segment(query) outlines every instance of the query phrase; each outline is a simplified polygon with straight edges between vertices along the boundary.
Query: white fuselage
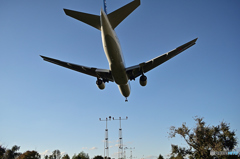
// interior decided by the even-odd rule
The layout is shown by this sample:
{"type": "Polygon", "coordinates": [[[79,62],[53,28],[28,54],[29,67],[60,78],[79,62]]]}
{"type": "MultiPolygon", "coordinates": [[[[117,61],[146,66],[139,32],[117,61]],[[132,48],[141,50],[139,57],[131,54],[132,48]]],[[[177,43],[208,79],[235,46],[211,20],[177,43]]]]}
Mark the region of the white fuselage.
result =
{"type": "Polygon", "coordinates": [[[108,60],[110,69],[115,82],[118,86],[120,91],[123,96],[128,97],[130,94],[130,85],[128,81],[129,80],[125,69],[125,64],[121,49],[120,44],[118,40],[117,36],[110,23],[106,14],[102,9],[101,11],[101,32],[103,47],[105,53],[108,60]]]}

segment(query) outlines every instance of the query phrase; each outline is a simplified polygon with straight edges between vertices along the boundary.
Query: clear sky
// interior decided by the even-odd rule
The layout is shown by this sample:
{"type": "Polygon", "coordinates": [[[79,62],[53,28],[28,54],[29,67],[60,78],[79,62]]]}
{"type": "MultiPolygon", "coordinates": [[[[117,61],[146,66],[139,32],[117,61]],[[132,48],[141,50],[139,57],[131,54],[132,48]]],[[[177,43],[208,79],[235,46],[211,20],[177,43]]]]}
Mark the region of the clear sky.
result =
{"type": "MultiPolygon", "coordinates": [[[[21,146],[20,152],[28,150],[36,150],[40,153],[57,149],[70,155],[84,151],[92,157],[96,155],[103,155],[105,122],[99,122],[99,118],[105,118],[111,116],[116,118],[128,116],[128,120],[122,122],[124,147],[135,147],[132,157],[143,158],[155,158],[161,153],[165,158],[171,152],[171,144],[186,146],[185,142],[179,136],[174,139],[167,138],[170,126],[180,126],[185,121],[189,127],[194,126],[193,116],[203,117],[208,125],[217,125],[223,120],[230,124],[231,129],[236,131],[238,139],[240,135],[240,83],[240,54],[239,50],[240,24],[240,0],[227,0],[200,0],[196,1],[188,0],[142,0],[141,6],[136,10],[115,29],[120,41],[127,66],[131,66],[147,61],[171,50],[195,38],[200,38],[194,46],[146,74],[148,78],[148,83],[146,87],[141,87],[138,80],[131,82],[131,94],[129,98],[129,102],[125,103],[125,99],[120,93],[115,83],[108,83],[103,91],[99,90],[95,84],[96,79],[92,77],[43,61],[39,54],[69,62],[97,68],[109,68],[102,46],[100,31],[65,15],[63,8],[86,12],[99,15],[103,5],[102,0],[89,0],[85,1],[73,0],[52,1],[46,0],[37,1],[27,0],[0,0],[0,130],[0,144],[10,147],[16,144],[21,146]]],[[[119,121],[110,121],[109,125],[110,156],[116,159],[119,121]]],[[[130,0],[108,0],[108,13],[130,2],[130,0]]],[[[131,155],[128,149],[127,156],[131,155]]]]}

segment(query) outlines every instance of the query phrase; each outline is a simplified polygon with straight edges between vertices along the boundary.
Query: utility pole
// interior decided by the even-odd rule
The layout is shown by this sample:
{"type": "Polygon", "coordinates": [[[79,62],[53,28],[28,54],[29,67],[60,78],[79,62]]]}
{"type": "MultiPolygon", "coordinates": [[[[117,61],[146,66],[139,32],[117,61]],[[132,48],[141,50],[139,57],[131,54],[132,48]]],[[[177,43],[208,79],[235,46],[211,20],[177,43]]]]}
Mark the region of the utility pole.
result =
{"type": "Polygon", "coordinates": [[[107,116],[105,120],[102,120],[100,117],[99,120],[102,121],[106,121],[105,137],[104,146],[104,157],[106,157],[108,159],[109,157],[109,148],[108,139],[108,135],[107,122],[110,121],[111,121],[111,117],[110,115],[107,119],[107,116]]]}
{"type": "Polygon", "coordinates": [[[123,118],[119,117],[119,119],[114,119],[114,118],[113,116],[113,120],[119,120],[120,121],[119,136],[119,144],[118,155],[118,159],[123,159],[123,144],[122,135],[121,120],[127,120],[128,118],[129,117],[123,118]]]}

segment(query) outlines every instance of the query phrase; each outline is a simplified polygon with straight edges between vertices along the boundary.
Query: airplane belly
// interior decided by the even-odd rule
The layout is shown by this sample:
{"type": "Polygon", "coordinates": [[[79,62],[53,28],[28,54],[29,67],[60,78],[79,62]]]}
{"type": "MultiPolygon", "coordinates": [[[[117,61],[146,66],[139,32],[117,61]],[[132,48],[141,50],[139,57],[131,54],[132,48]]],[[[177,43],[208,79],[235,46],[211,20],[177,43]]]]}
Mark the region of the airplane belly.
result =
{"type": "Polygon", "coordinates": [[[126,73],[124,61],[119,42],[117,38],[116,34],[112,28],[107,16],[106,16],[104,12],[101,11],[101,33],[104,50],[105,53],[109,63],[109,67],[110,67],[113,78],[116,83],[126,89],[120,89],[126,91],[121,91],[124,95],[125,97],[129,95],[127,90],[128,90],[126,85],[128,85],[128,77],[126,73]]]}
{"type": "Polygon", "coordinates": [[[121,51],[120,47],[114,38],[111,37],[113,36],[107,35],[105,36],[106,44],[106,51],[110,66],[110,68],[112,72],[112,74],[116,83],[120,85],[123,84],[127,84],[128,80],[128,77],[125,70],[125,67],[123,59],[121,55],[121,51]]]}
{"type": "Polygon", "coordinates": [[[106,50],[105,52],[107,55],[110,61],[109,62],[109,63],[122,62],[123,60],[122,56],[121,55],[121,49],[119,45],[114,38],[110,35],[106,35],[105,38],[105,50],[106,50]]]}
{"type": "Polygon", "coordinates": [[[128,82],[128,78],[125,70],[124,67],[123,68],[120,64],[119,66],[117,65],[111,64],[110,67],[112,72],[112,76],[113,76],[115,82],[120,85],[123,84],[127,84],[128,82]]]}
{"type": "Polygon", "coordinates": [[[130,88],[129,84],[124,84],[126,85],[118,85],[119,89],[121,93],[124,97],[128,97],[130,94],[130,88]]]}

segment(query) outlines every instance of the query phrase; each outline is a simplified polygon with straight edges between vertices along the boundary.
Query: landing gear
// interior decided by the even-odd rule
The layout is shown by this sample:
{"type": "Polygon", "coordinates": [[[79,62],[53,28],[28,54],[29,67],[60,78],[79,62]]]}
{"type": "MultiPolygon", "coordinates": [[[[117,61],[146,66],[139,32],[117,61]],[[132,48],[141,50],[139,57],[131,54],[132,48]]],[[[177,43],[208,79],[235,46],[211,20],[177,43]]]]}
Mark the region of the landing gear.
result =
{"type": "Polygon", "coordinates": [[[128,100],[126,96],[125,102],[128,102],[128,100]]]}

